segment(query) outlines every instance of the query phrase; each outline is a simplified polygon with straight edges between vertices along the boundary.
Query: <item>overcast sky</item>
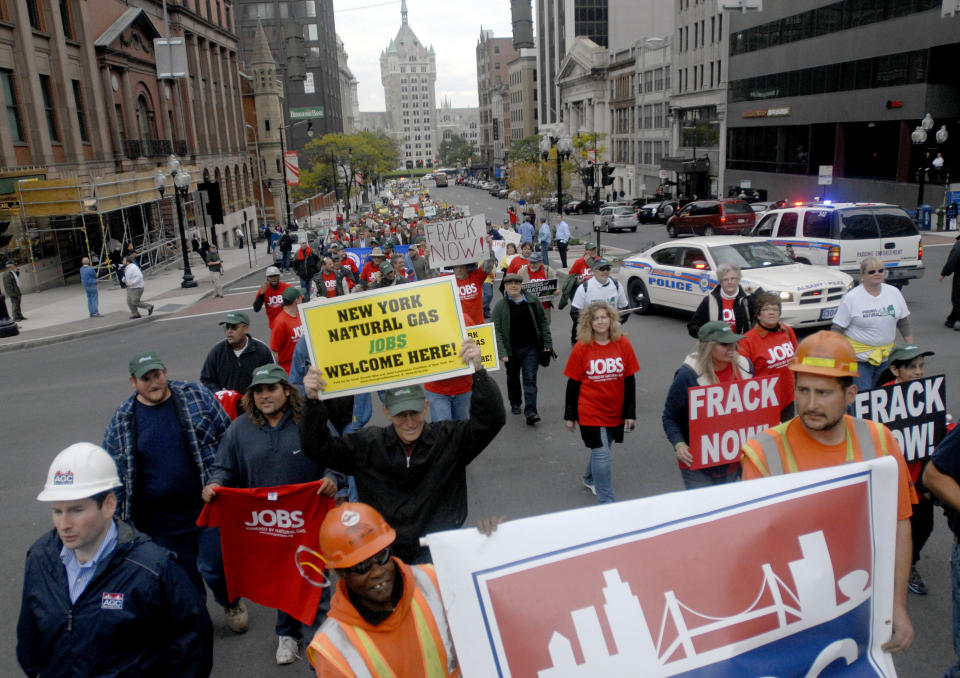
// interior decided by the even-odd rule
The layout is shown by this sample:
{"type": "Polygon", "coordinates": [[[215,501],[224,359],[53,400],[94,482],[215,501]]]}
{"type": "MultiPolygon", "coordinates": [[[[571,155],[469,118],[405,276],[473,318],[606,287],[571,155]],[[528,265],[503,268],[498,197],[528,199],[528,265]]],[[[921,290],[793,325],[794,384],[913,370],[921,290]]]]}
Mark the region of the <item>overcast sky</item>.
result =
{"type": "MultiPolygon", "coordinates": [[[[511,37],[510,0],[494,0],[490,2],[476,2],[472,0],[407,0],[408,23],[422,44],[434,46],[437,66],[436,97],[438,106],[444,97],[449,97],[456,107],[477,106],[476,47],[481,29],[492,29],[496,37],[511,37]]],[[[358,91],[360,111],[383,111],[385,107],[383,88],[380,77],[380,54],[396,34],[401,24],[400,0],[334,0],[336,31],[343,41],[349,57],[348,65],[359,82],[358,91]]]]}

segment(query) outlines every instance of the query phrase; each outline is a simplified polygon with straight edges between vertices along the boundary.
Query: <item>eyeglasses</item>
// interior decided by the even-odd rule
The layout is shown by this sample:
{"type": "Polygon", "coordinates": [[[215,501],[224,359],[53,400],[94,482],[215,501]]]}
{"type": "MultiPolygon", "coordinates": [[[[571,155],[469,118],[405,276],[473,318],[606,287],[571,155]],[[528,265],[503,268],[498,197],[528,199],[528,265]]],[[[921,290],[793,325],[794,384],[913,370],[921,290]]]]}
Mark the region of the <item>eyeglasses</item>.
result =
{"type": "Polygon", "coordinates": [[[865,274],[870,275],[881,274],[885,272],[884,269],[872,269],[864,272],[865,274]]]}
{"type": "Polygon", "coordinates": [[[391,551],[389,546],[384,549],[370,558],[359,563],[349,568],[345,568],[348,573],[354,575],[361,575],[365,574],[371,570],[374,564],[381,566],[385,565],[390,560],[391,551]]]}

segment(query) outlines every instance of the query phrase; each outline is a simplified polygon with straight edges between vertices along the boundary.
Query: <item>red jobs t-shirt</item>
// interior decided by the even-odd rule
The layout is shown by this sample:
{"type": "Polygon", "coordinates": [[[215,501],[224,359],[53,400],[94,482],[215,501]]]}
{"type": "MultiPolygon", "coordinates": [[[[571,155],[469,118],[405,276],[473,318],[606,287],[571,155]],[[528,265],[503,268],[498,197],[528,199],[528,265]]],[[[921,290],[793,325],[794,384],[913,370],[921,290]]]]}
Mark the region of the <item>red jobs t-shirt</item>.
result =
{"type": "Polygon", "coordinates": [[[327,512],[335,506],[334,499],[316,494],[322,480],[308,483],[265,488],[218,488],[215,502],[206,503],[197,521],[198,526],[219,527],[224,568],[228,593],[231,599],[243,597],[262,605],[284,611],[305,624],[312,624],[322,595],[323,563],[318,553],[317,534],[327,512]]]}
{"type": "Polygon", "coordinates": [[[617,341],[602,345],[593,342],[586,344],[578,341],[573,347],[564,371],[564,376],[581,382],[578,403],[579,424],[590,426],[617,426],[621,423],[624,397],[624,378],[636,373],[640,368],[631,344],[625,334],[617,341]]]}
{"type": "Polygon", "coordinates": [[[272,288],[268,282],[264,286],[264,306],[268,321],[268,326],[272,328],[275,319],[282,309],[283,301],[283,291],[292,286],[288,283],[279,280],[277,288],[272,288]]]}
{"type": "Polygon", "coordinates": [[[728,323],[735,333],[737,329],[736,324],[736,320],[734,308],[735,299],[728,299],[721,297],[722,305],[722,320],[728,323]]]}
{"type": "Polygon", "coordinates": [[[271,335],[270,348],[277,353],[277,362],[289,374],[292,362],[292,358],[296,344],[303,331],[299,314],[291,317],[287,312],[282,312],[277,317],[271,329],[271,335]]]}
{"type": "Polygon", "coordinates": [[[507,274],[519,273],[521,269],[527,267],[529,263],[529,260],[524,258],[520,255],[516,255],[510,263],[507,270],[507,274]]]}
{"type": "Polygon", "coordinates": [[[572,276],[577,275],[581,276],[581,283],[592,277],[592,271],[587,265],[585,259],[582,257],[577,259],[568,271],[568,275],[572,276]]]}
{"type": "MultiPolygon", "coordinates": [[[[321,292],[325,297],[329,298],[337,296],[336,279],[337,277],[335,273],[322,273],[322,285],[321,292]]],[[[349,277],[345,276],[343,277],[345,289],[349,291],[356,285],[349,277]]]]}
{"type": "Polygon", "coordinates": [[[776,375],[780,377],[777,386],[777,395],[782,408],[795,401],[795,374],[787,367],[792,361],[798,344],[794,329],[781,323],[781,330],[777,332],[768,332],[758,325],[747,332],[738,344],[738,352],[751,360],[754,368],[753,377],[776,375]]]}
{"type": "Polygon", "coordinates": [[[467,274],[466,278],[462,280],[456,278],[461,306],[464,312],[472,318],[482,319],[484,317],[483,313],[482,298],[482,286],[486,279],[486,275],[481,268],[477,268],[467,274]]]}

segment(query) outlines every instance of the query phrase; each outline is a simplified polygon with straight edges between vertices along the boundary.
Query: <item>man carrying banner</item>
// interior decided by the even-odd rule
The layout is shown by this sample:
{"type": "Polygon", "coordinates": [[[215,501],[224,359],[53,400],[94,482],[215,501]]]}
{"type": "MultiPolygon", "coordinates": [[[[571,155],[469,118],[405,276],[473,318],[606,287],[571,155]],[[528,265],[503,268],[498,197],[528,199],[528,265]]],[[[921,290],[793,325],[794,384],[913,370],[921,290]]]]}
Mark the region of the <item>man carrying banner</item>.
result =
{"type": "Polygon", "coordinates": [[[429,676],[433,678],[456,678],[461,675],[441,599],[436,573],[431,565],[410,565],[390,553],[397,536],[396,532],[373,507],[362,503],[344,503],[328,513],[320,529],[319,542],[325,563],[337,571],[337,588],[332,600],[330,613],[306,650],[319,678],[370,676],[373,666],[377,676],[429,676]]]}
{"type": "MultiPolygon", "coordinates": [[[[202,491],[203,502],[215,501],[218,487],[272,487],[310,482],[321,477],[321,468],[301,453],[298,426],[302,403],[299,393],[287,380],[287,374],[278,364],[267,364],[255,370],[252,381],[244,397],[245,415],[238,417],[224,434],[209,481],[202,491]]],[[[276,664],[288,664],[295,661],[302,636],[301,624],[297,619],[278,610],[276,626],[278,641],[276,664]]],[[[331,473],[327,474],[319,491],[331,497],[336,493],[337,483],[331,473]]]]}
{"type": "Polygon", "coordinates": [[[744,480],[867,460],[890,454],[896,459],[899,468],[892,638],[883,645],[884,650],[894,653],[908,650],[915,632],[908,616],[906,601],[912,550],[910,518],[916,498],[902,453],[890,431],[882,424],[845,415],[846,408],[854,402],[857,390],[853,380],[858,371],[857,357],[849,342],[839,332],[821,331],[809,336],[800,343],[790,369],[796,372],[796,398],[797,417],[766,431],[744,445],[742,463],[744,480]]]}
{"type": "MultiPolygon", "coordinates": [[[[521,284],[529,282],[533,280],[551,280],[556,278],[556,273],[552,267],[545,263],[542,253],[535,252],[530,255],[528,266],[519,272],[522,281],[521,284]]],[[[542,302],[546,319],[548,324],[551,322],[551,311],[553,304],[552,299],[542,302]]],[[[561,290],[558,288],[554,291],[553,296],[558,296],[561,290]]]]}
{"type": "Polygon", "coordinates": [[[419,538],[430,532],[461,527],[466,519],[467,505],[466,466],[488,446],[505,423],[503,401],[497,386],[482,366],[480,349],[470,337],[463,340],[460,356],[464,363],[474,366],[469,420],[427,423],[428,407],[422,386],[408,386],[386,390],[384,402],[385,413],[391,424],[385,427],[368,427],[340,438],[331,437],[327,424],[329,412],[326,402],[316,399],[327,383],[321,371],[312,365],[304,378],[304,390],[307,398],[300,422],[302,452],[319,465],[355,477],[360,501],[368,502],[386,516],[399,533],[395,553],[407,563],[429,562],[429,549],[420,546],[419,538]]]}

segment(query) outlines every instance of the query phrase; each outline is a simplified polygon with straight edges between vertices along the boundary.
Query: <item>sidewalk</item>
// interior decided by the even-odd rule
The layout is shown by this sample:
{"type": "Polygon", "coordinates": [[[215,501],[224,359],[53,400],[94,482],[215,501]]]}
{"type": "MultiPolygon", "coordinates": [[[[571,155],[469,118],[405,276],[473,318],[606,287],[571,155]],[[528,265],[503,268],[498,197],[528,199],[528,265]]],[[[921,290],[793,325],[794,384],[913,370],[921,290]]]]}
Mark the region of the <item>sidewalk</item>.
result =
{"type": "MultiPolygon", "coordinates": [[[[198,287],[186,289],[180,287],[183,274],[181,265],[175,264],[160,272],[145,271],[143,301],[156,306],[152,316],[135,319],[130,319],[130,312],[126,302],[126,291],[114,280],[101,281],[99,287],[99,310],[101,317],[89,317],[84,290],[79,283],[27,294],[22,297],[22,310],[27,319],[18,323],[20,335],[0,338],[0,352],[45,345],[83,336],[98,334],[151,321],[177,312],[214,293],[211,276],[197,254],[190,253],[190,267],[198,287]]],[[[265,242],[259,242],[256,250],[251,249],[249,260],[247,248],[220,249],[219,253],[224,264],[224,286],[273,264],[273,254],[267,254],[265,242]]]]}

